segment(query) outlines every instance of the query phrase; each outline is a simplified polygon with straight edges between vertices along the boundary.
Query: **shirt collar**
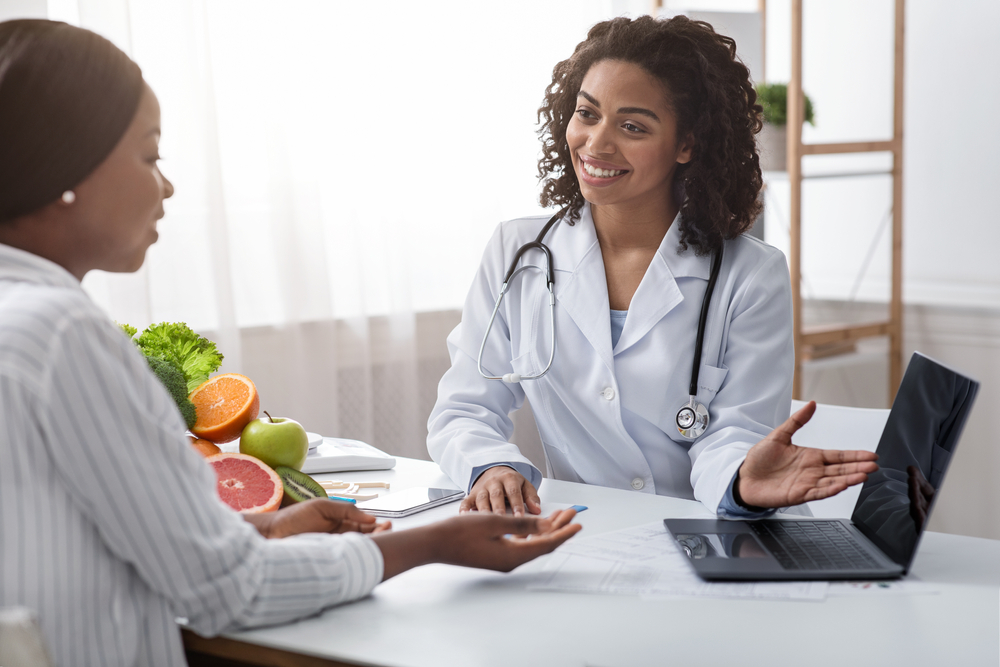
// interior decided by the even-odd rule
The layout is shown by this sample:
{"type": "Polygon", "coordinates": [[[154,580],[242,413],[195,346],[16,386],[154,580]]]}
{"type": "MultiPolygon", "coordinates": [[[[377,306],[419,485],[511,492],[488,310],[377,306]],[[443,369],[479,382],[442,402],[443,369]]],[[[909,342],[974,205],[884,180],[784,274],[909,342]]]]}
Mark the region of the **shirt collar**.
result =
{"type": "Polygon", "coordinates": [[[0,243],[0,280],[6,280],[69,288],[82,289],[79,281],[63,267],[49,260],[29,252],[0,243]]]}

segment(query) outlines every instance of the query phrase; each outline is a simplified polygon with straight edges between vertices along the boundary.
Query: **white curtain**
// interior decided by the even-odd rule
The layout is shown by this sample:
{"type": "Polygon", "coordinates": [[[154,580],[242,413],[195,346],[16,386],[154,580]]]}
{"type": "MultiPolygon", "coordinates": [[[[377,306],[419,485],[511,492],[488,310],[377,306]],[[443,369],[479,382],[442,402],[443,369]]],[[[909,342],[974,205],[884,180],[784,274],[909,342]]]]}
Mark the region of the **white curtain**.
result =
{"type": "Polygon", "coordinates": [[[90,28],[112,39],[139,63],[162,105],[161,168],[177,187],[143,270],[133,275],[91,274],[83,284],[113,319],[142,327],[154,321],[184,321],[215,340],[226,357],[222,370],[247,373],[257,384],[264,410],[300,420],[309,431],[362,439],[395,453],[425,457],[426,418],[440,374],[448,367],[443,336],[452,327],[489,235],[500,220],[538,212],[536,113],[555,63],[567,57],[592,24],[620,11],[647,9],[648,2],[626,3],[603,0],[378,2],[211,0],[48,0],[49,16],[90,28]]]}

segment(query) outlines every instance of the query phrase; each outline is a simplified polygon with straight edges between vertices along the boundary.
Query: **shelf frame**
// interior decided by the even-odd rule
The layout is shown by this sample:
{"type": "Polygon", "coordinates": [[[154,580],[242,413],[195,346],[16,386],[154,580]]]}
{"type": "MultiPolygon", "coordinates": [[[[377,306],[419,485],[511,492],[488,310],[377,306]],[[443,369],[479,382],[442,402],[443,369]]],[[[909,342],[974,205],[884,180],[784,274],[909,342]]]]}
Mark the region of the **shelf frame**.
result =
{"type": "MultiPolygon", "coordinates": [[[[802,83],[803,0],[792,0],[791,79],[788,86],[787,131],[787,163],[791,194],[789,263],[792,290],[795,369],[793,384],[793,398],[802,399],[803,369],[808,351],[818,346],[882,336],[889,337],[889,375],[888,398],[891,405],[903,374],[902,236],[903,232],[903,151],[905,36],[905,0],[895,0],[894,14],[893,89],[893,138],[882,140],[811,144],[802,143],[805,104],[802,83]],[[802,314],[802,269],[801,254],[802,232],[802,182],[807,178],[802,171],[802,157],[810,155],[866,153],[891,152],[893,160],[892,182],[891,297],[889,319],[883,322],[815,327],[804,327],[802,314]]],[[[761,11],[766,17],[766,0],[759,0],[761,11]]]]}

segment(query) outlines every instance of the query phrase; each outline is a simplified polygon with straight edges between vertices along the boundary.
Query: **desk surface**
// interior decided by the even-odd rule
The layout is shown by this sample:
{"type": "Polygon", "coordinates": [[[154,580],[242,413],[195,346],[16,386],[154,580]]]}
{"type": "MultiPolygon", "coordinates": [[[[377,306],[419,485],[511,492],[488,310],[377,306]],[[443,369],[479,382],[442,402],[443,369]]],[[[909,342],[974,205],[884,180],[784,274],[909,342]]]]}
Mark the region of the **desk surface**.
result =
{"type": "MultiPolygon", "coordinates": [[[[772,665],[903,665],[1000,665],[1000,541],[926,532],[911,574],[939,590],[937,594],[872,597],[829,597],[822,603],[720,599],[649,600],[636,597],[526,591],[526,586],[538,575],[538,560],[507,575],[435,564],[410,571],[378,586],[370,597],[293,624],[225,635],[228,639],[349,664],[406,666],[499,665],[598,666],[664,664],[760,664],[762,659],[772,665]]],[[[580,535],[596,534],[671,517],[711,517],[699,502],[546,479],[539,490],[543,502],[582,504],[590,507],[577,518],[584,528],[580,535]]],[[[453,486],[433,463],[400,458],[396,470],[317,476],[330,479],[391,481],[393,490],[416,486],[453,486]]],[[[457,503],[394,522],[399,529],[457,513],[457,503]]]]}

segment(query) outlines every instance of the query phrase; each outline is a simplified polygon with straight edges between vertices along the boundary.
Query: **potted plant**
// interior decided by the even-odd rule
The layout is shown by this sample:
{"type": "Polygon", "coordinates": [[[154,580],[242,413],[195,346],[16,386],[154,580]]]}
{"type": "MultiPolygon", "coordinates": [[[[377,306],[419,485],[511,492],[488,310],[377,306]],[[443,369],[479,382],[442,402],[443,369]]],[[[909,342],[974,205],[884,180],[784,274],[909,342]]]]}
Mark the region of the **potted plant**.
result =
{"type": "MultiPolygon", "coordinates": [[[[786,171],[787,151],[787,84],[771,84],[763,83],[756,86],[757,100],[763,108],[764,127],[758,137],[758,142],[761,160],[761,169],[765,171],[786,171]]],[[[812,103],[809,97],[805,95],[804,121],[814,125],[814,113],[812,103]]]]}

